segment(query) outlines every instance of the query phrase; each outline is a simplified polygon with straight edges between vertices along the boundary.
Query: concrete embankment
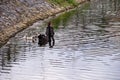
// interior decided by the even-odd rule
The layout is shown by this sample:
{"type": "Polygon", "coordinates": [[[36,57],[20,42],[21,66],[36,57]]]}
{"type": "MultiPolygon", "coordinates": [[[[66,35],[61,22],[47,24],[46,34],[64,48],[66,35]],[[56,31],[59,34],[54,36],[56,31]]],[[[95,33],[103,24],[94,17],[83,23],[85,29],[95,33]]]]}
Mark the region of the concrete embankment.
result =
{"type": "MultiPolygon", "coordinates": [[[[35,22],[39,20],[42,20],[48,18],[48,17],[59,13],[62,12],[67,11],[65,10],[73,8],[76,6],[70,5],[64,7],[57,4],[51,3],[47,0],[1,0],[0,3],[0,46],[1,46],[6,43],[9,39],[10,38],[20,31],[26,28],[31,25],[35,22]]],[[[76,0],[77,3],[81,3],[85,1],[86,0],[76,0]]]]}

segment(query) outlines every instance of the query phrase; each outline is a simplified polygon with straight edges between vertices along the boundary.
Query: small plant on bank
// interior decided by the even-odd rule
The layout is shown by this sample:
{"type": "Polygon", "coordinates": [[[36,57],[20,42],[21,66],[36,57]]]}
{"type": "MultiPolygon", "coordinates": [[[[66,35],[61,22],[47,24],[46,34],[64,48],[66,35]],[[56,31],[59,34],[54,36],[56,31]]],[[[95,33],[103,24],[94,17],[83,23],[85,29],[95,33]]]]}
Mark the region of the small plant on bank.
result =
{"type": "Polygon", "coordinates": [[[52,3],[57,4],[61,6],[66,6],[71,5],[76,6],[77,4],[78,3],[74,0],[48,0],[52,3]]]}

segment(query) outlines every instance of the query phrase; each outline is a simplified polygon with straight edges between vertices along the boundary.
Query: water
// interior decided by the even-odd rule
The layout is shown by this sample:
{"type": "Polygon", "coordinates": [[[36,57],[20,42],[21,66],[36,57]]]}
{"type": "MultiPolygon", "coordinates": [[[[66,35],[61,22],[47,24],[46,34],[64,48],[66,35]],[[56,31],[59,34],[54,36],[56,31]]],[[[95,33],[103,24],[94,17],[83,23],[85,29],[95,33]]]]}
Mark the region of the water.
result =
{"type": "Polygon", "coordinates": [[[48,44],[44,46],[40,47],[38,46],[37,42],[33,43],[32,43],[31,39],[26,41],[23,37],[27,34],[27,36],[31,36],[35,34],[36,32],[39,33],[44,33],[45,31],[45,26],[47,25],[41,25],[41,21],[34,24],[27,29],[19,33],[14,37],[9,40],[7,44],[3,46],[0,50],[0,80],[120,80],[120,31],[119,33],[120,27],[120,22],[110,22],[108,23],[113,25],[111,26],[102,28],[98,26],[92,25],[94,24],[89,24],[85,27],[81,27],[81,23],[76,21],[76,16],[72,15],[71,15],[70,19],[66,21],[66,24],[62,25],[64,21],[60,21],[59,25],[60,26],[55,29],[55,38],[56,42],[54,47],[50,49],[48,44]]]}

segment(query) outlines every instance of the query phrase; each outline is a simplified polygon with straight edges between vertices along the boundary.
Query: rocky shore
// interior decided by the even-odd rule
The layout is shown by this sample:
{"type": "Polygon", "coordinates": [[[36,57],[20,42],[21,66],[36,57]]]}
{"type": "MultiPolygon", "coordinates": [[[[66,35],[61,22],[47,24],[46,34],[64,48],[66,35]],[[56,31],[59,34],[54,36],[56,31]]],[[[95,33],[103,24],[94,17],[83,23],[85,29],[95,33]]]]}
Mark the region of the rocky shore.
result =
{"type": "MultiPolygon", "coordinates": [[[[20,31],[28,27],[34,23],[35,22],[39,20],[43,20],[49,17],[59,13],[62,12],[63,12],[70,9],[76,7],[72,5],[69,5],[65,7],[55,4],[51,3],[47,0],[0,0],[0,46],[1,46],[6,43],[9,39],[10,38],[20,31]]],[[[81,3],[85,1],[86,0],[75,0],[78,2],[76,3],[81,3]]]]}

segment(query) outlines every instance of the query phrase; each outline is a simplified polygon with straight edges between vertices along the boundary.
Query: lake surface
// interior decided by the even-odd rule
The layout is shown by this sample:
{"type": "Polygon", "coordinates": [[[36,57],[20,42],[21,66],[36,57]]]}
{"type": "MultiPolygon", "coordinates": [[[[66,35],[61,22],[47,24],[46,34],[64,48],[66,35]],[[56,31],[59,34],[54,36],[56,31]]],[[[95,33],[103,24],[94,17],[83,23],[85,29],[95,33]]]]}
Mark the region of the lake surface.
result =
{"type": "Polygon", "coordinates": [[[35,35],[37,31],[37,33],[44,33],[46,25],[40,23],[45,23],[48,21],[39,21],[35,23],[31,26],[23,31],[19,33],[14,37],[9,40],[7,44],[0,48],[0,80],[120,80],[120,22],[109,22],[110,26],[105,27],[97,26],[93,24],[88,24],[84,26],[83,25],[81,19],[82,16],[78,13],[78,15],[76,10],[61,15],[56,18],[50,19],[53,21],[53,25],[56,26],[55,29],[55,45],[53,48],[49,48],[48,44],[44,46],[40,47],[37,43],[37,40],[34,44],[31,40],[25,40],[24,37],[25,35],[30,36],[35,35]],[[70,15],[74,13],[76,14],[72,15],[70,15]],[[67,15],[67,18],[64,16],[67,15]]]}

